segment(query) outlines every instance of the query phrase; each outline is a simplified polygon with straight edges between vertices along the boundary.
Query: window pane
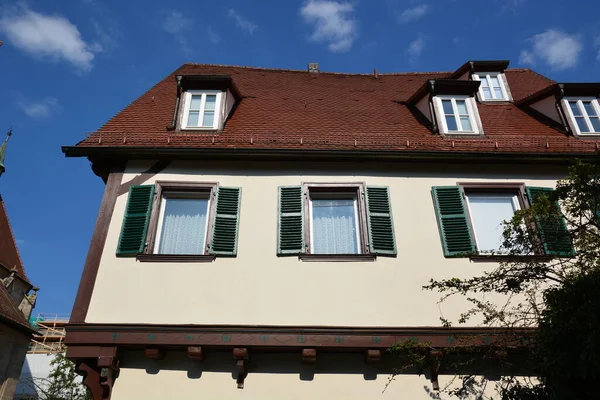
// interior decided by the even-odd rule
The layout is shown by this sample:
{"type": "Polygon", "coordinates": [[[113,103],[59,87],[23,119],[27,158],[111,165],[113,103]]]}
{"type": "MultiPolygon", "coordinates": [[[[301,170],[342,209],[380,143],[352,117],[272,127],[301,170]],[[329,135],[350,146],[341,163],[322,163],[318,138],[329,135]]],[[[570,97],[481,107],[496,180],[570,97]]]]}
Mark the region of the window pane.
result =
{"type": "Polygon", "coordinates": [[[514,194],[467,194],[469,205],[470,214],[477,242],[479,252],[488,252],[500,250],[503,239],[503,233],[504,227],[502,221],[509,221],[513,216],[515,210],[513,202],[514,194]]]}
{"type": "Polygon", "coordinates": [[[467,116],[465,117],[460,117],[462,128],[463,131],[471,131],[473,130],[472,127],[470,120],[471,119],[467,116]]]}
{"type": "Polygon", "coordinates": [[[572,112],[574,116],[581,116],[582,114],[576,101],[570,101],[569,104],[572,112]]]}
{"type": "Polygon", "coordinates": [[[213,126],[214,118],[214,111],[205,111],[203,118],[203,122],[202,126],[205,127],[211,127],[213,126]]]}
{"type": "Polygon", "coordinates": [[[480,78],[481,80],[481,87],[488,87],[488,82],[486,78],[487,77],[480,78]]]}
{"type": "Polygon", "coordinates": [[[484,88],[483,89],[484,99],[492,99],[492,96],[490,88],[486,87],[484,88]]]}
{"type": "Polygon", "coordinates": [[[198,126],[199,116],[199,111],[190,111],[187,124],[189,126],[197,127],[198,126]]]}
{"type": "Polygon", "coordinates": [[[201,102],[201,95],[193,95],[191,99],[190,108],[190,110],[200,110],[201,102]]]}
{"type": "Polygon", "coordinates": [[[313,252],[316,254],[359,254],[357,239],[357,223],[355,215],[354,200],[350,199],[312,199],[312,238],[313,252]]]}
{"type": "Polygon", "coordinates": [[[166,198],[165,210],[160,240],[159,251],[160,254],[203,254],[208,203],[208,199],[182,198],[166,198]]]}
{"type": "Polygon", "coordinates": [[[593,127],[593,131],[596,132],[600,132],[600,118],[596,117],[591,117],[590,120],[593,127]]]}
{"type": "Polygon", "coordinates": [[[492,86],[495,87],[499,87],[500,85],[499,81],[497,76],[491,76],[490,78],[492,86]]]}
{"type": "Polygon", "coordinates": [[[504,95],[501,88],[494,88],[495,95],[496,99],[503,99],[504,97],[504,95]]]}
{"type": "Polygon", "coordinates": [[[596,116],[597,114],[592,104],[592,102],[583,102],[584,107],[589,117],[590,116],[596,116]]]}
{"type": "Polygon", "coordinates": [[[576,118],[575,118],[580,131],[580,132],[585,133],[590,132],[584,117],[578,117],[576,118]]]}
{"type": "Polygon", "coordinates": [[[456,100],[456,104],[458,113],[460,115],[468,115],[468,113],[465,100],[456,100]]]}
{"type": "Polygon", "coordinates": [[[215,110],[216,96],[217,95],[207,95],[206,97],[205,110],[209,111],[213,111],[215,110]]]}
{"type": "Polygon", "coordinates": [[[444,110],[444,114],[453,114],[453,110],[452,105],[450,100],[442,100],[443,110],[444,110]]]}
{"type": "Polygon", "coordinates": [[[456,131],[457,129],[457,123],[455,118],[452,114],[452,116],[446,116],[446,123],[449,131],[456,131]]]}

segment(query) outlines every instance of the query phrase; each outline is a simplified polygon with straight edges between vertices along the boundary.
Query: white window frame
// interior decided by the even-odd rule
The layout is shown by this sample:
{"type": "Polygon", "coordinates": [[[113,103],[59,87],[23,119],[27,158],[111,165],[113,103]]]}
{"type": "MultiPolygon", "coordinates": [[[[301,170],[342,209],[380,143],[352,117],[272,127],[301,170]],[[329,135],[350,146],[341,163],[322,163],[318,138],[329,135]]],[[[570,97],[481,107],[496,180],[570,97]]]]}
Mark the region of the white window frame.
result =
{"type": "MultiPolygon", "coordinates": [[[[481,250],[478,241],[477,233],[475,227],[475,225],[471,211],[471,207],[469,197],[470,196],[468,191],[464,191],[464,196],[467,208],[469,219],[470,224],[473,231],[473,238],[478,254],[487,255],[494,254],[494,251],[489,251],[481,250]]],[[[519,200],[519,196],[517,193],[513,193],[511,198],[514,210],[515,213],[522,209],[521,204],[519,200]]],[[[495,195],[505,194],[509,197],[510,193],[508,191],[504,193],[489,193],[481,192],[471,193],[471,195],[475,194],[483,194],[492,196],[495,195]]],[[[502,254],[499,250],[495,250],[496,254],[502,254]]]]}
{"type": "Polygon", "coordinates": [[[497,72],[490,72],[486,73],[473,73],[473,79],[477,81],[481,81],[485,79],[491,92],[492,98],[488,99],[485,98],[482,86],[480,84],[479,91],[479,97],[480,101],[484,102],[503,101],[509,101],[508,91],[506,85],[503,73],[497,72]],[[496,98],[496,94],[493,88],[494,88],[491,81],[491,77],[496,77],[500,85],[503,96],[502,98],[496,98]]]}
{"type": "Polygon", "coordinates": [[[313,219],[313,195],[317,199],[352,199],[355,217],[355,228],[357,244],[357,254],[363,254],[363,245],[361,235],[361,221],[359,217],[358,206],[358,194],[351,191],[346,192],[342,191],[338,192],[318,192],[311,194],[309,190],[309,197],[308,201],[309,207],[309,216],[310,254],[314,254],[314,243],[315,245],[313,226],[314,226],[313,219]]]}
{"type": "Polygon", "coordinates": [[[223,92],[218,90],[189,90],[184,93],[184,102],[182,124],[182,129],[189,130],[217,130],[220,126],[222,115],[222,102],[223,92]],[[188,121],[191,104],[192,96],[197,96],[202,95],[199,116],[199,124],[203,121],[205,109],[206,97],[208,95],[216,95],[213,125],[209,127],[197,126],[188,126],[188,121]]]}
{"type": "Polygon", "coordinates": [[[203,250],[202,255],[206,254],[206,248],[209,222],[211,215],[210,216],[212,197],[210,192],[201,191],[193,192],[168,191],[167,193],[162,193],[159,213],[154,244],[153,254],[159,254],[162,233],[162,229],[164,222],[164,216],[167,202],[169,197],[174,198],[196,198],[201,199],[208,198],[207,207],[207,212],[204,237],[202,248],[203,250]]]}
{"type": "Polygon", "coordinates": [[[594,131],[594,128],[590,121],[590,118],[587,112],[583,106],[583,101],[591,101],[592,106],[596,111],[597,115],[600,116],[600,104],[598,98],[594,97],[567,97],[562,100],[563,108],[568,116],[570,121],[571,129],[578,135],[585,136],[589,135],[592,136],[596,135],[600,135],[600,132],[594,131]],[[581,132],[578,124],[569,104],[569,102],[573,102],[576,101],[578,106],[582,112],[585,121],[587,125],[591,132],[581,132]]]}
{"type": "Polygon", "coordinates": [[[476,135],[480,134],[479,122],[476,111],[476,105],[472,97],[463,95],[437,95],[433,100],[440,130],[443,134],[452,135],[476,135]],[[451,100],[454,114],[457,121],[457,127],[462,128],[456,104],[456,100],[465,100],[467,110],[472,129],[468,131],[464,130],[449,131],[446,121],[445,114],[443,109],[442,100],[451,100]]]}

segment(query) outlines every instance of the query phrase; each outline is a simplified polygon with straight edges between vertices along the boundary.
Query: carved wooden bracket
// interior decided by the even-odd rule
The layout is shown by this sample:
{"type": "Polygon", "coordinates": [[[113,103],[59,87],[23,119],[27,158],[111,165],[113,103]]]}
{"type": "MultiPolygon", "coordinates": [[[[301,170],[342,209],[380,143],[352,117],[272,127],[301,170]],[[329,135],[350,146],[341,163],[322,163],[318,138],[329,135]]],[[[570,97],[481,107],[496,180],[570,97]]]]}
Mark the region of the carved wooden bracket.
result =
{"type": "Polygon", "coordinates": [[[369,349],[366,353],[366,362],[370,364],[375,363],[377,363],[381,361],[381,350],[373,349],[369,349]]]}
{"type": "Polygon", "coordinates": [[[438,379],[441,362],[443,356],[443,352],[439,350],[429,351],[429,355],[431,370],[430,370],[432,386],[433,390],[439,391],[439,383],[438,379]]]}
{"type": "Polygon", "coordinates": [[[166,354],[165,350],[158,348],[146,348],[144,351],[145,356],[150,359],[155,360],[161,360],[165,358],[166,354]]]}
{"type": "Polygon", "coordinates": [[[238,374],[237,381],[236,379],[238,389],[244,389],[244,381],[247,375],[247,364],[249,359],[248,350],[245,348],[233,348],[233,357],[236,361],[236,363],[238,374]]]}
{"type": "Polygon", "coordinates": [[[83,383],[89,390],[93,400],[110,400],[113,386],[119,370],[119,362],[116,356],[99,356],[96,363],[94,359],[86,359],[78,364],[77,371],[84,376],[83,383]]]}
{"type": "Polygon", "coordinates": [[[308,364],[312,364],[316,363],[317,352],[316,349],[311,348],[307,348],[302,350],[302,363],[308,364]]]}
{"type": "Polygon", "coordinates": [[[189,358],[193,360],[199,361],[203,361],[205,355],[203,350],[202,347],[196,346],[191,346],[187,348],[187,353],[189,358]]]}

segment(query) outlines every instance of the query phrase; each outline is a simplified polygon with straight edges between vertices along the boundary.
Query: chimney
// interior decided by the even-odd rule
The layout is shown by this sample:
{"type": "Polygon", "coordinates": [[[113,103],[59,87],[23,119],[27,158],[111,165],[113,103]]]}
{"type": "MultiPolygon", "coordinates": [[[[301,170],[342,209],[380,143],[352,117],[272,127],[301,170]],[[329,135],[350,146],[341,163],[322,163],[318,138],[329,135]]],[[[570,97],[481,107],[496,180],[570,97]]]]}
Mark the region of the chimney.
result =
{"type": "Polygon", "coordinates": [[[308,72],[313,73],[319,73],[319,65],[318,63],[310,62],[312,63],[308,63],[308,72]]]}

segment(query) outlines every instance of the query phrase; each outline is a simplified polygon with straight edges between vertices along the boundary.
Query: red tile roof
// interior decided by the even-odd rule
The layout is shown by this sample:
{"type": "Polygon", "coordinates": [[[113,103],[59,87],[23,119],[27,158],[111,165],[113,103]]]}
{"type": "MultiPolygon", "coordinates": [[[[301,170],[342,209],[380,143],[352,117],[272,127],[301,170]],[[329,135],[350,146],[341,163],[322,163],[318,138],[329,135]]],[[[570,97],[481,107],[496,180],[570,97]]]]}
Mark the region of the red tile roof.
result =
{"type": "Polygon", "coordinates": [[[25,273],[24,267],[17,248],[14,237],[7,215],[3,199],[0,195],[0,264],[10,270],[14,268],[16,269],[16,274],[21,278],[29,283],[29,281],[25,273]]]}
{"type": "MultiPolygon", "coordinates": [[[[479,110],[486,138],[444,138],[431,132],[404,103],[429,79],[447,78],[451,72],[385,74],[377,75],[330,73],[197,64],[185,64],[130,104],[98,130],[78,144],[78,148],[137,147],[170,148],[219,148],[365,150],[492,152],[595,152],[596,141],[570,137],[556,126],[534,116],[513,104],[479,104],[479,110]],[[176,102],[176,75],[230,75],[244,98],[227,121],[222,132],[206,133],[167,131],[166,127],[171,124],[176,102]]],[[[515,102],[556,83],[528,69],[508,69],[505,73],[515,102]]]]}
{"type": "Polygon", "coordinates": [[[0,321],[14,325],[18,328],[23,329],[29,332],[34,332],[34,329],[29,323],[25,317],[12,300],[10,295],[7,289],[4,285],[0,283],[0,321]]]}

